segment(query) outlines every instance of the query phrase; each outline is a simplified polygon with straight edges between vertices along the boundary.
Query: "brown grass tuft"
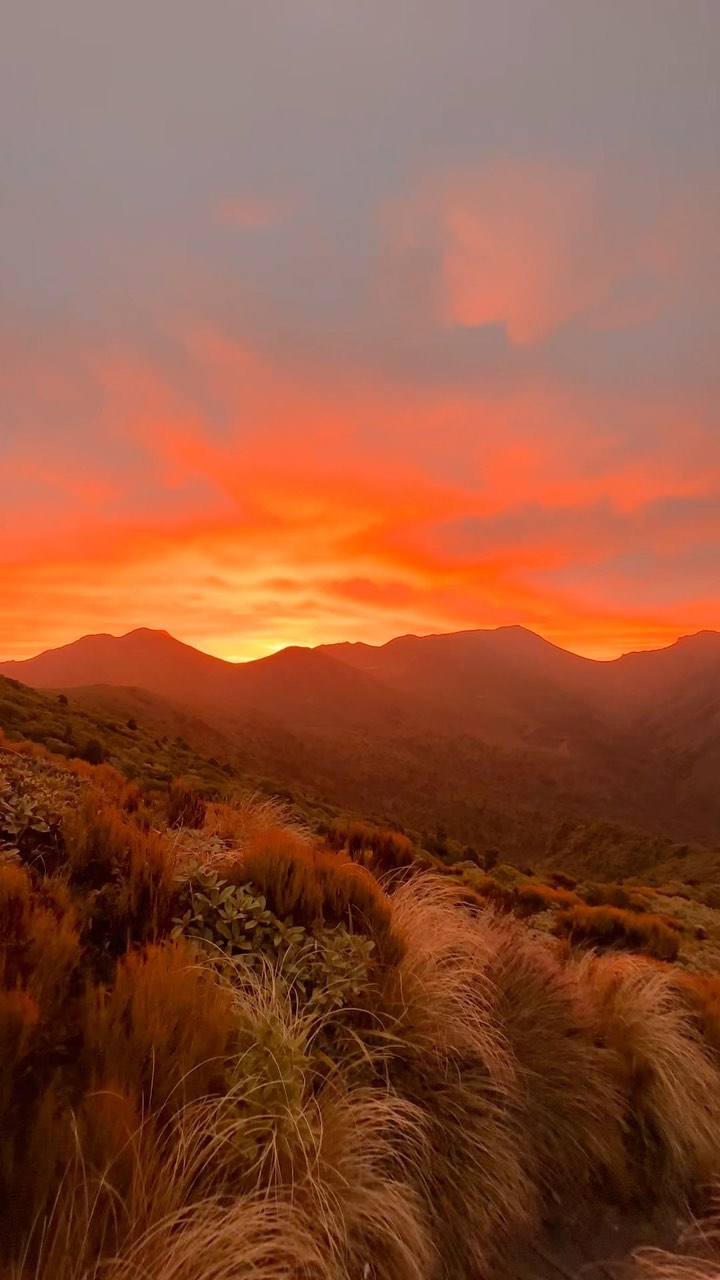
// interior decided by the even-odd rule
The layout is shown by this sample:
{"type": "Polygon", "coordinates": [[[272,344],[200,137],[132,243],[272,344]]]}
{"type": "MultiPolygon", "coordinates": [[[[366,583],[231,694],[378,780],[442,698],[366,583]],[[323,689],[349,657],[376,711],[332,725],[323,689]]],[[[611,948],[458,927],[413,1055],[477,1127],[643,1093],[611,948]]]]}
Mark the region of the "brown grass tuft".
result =
{"type": "Polygon", "coordinates": [[[642,915],[608,906],[576,906],[557,915],[556,930],[562,936],[566,936],[573,945],[589,944],[596,947],[642,951],[658,959],[669,961],[676,959],[680,948],[679,927],[677,922],[648,913],[642,915]]]}
{"type": "Polygon", "coordinates": [[[626,1100],[631,1166],[641,1186],[651,1189],[654,1198],[679,1201],[720,1169],[720,1074],[693,1023],[672,971],[630,956],[604,956],[578,962],[595,1000],[598,1030],[616,1057],[619,1083],[626,1100]]]}
{"type": "Polygon", "coordinates": [[[282,920],[291,916],[293,923],[308,926],[342,924],[373,939],[382,958],[389,963],[398,957],[398,942],[392,927],[391,902],[370,872],[342,855],[311,848],[293,832],[280,828],[263,831],[251,839],[233,867],[221,869],[221,874],[236,881],[247,880],[257,886],[265,897],[270,910],[282,920]]]}
{"type": "Polygon", "coordinates": [[[623,1106],[613,1074],[612,1052],[597,1043],[595,1011],[587,988],[580,975],[560,962],[545,945],[538,944],[516,923],[505,919],[490,924],[491,953],[487,971],[494,988],[493,1018],[510,1042],[519,1073],[519,1091],[511,1099],[523,1137],[530,1150],[530,1169],[546,1206],[560,1212],[566,1199],[599,1192],[603,1185],[617,1187],[624,1183],[623,1106]]]}
{"type": "Polygon", "coordinates": [[[84,1050],[91,1086],[95,1090],[118,1086],[141,1100],[144,1107],[178,1109],[186,1102],[223,1087],[227,1058],[232,1051],[235,1022],[232,990],[219,982],[208,966],[197,963],[192,949],[178,941],[129,953],[118,963],[114,983],[109,993],[96,986],[87,992],[83,1032],[84,1050]]]}
{"type": "Polygon", "coordinates": [[[429,877],[412,879],[393,894],[393,923],[404,949],[398,965],[383,975],[373,1007],[385,1049],[384,1070],[393,1090],[420,1110],[425,1120],[429,1144],[427,1162],[412,1171],[425,1200],[444,1276],[473,1275],[498,1261],[512,1238],[527,1231],[534,1220],[536,1196],[530,1176],[524,1134],[514,1123],[508,1103],[516,1088],[513,1058],[492,1014],[492,989],[487,974],[489,947],[481,927],[458,907],[453,886],[429,877]]]}

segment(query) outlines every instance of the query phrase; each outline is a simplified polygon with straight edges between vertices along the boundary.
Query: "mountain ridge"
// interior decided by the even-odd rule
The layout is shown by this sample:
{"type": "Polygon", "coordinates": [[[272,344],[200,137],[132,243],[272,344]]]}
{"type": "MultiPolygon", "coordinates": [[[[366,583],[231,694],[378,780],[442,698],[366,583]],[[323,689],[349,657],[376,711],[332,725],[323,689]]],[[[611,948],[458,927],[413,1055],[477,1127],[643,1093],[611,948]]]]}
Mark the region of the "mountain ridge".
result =
{"type": "Polygon", "coordinates": [[[517,811],[518,845],[536,825],[539,837],[558,819],[583,813],[683,839],[693,838],[720,844],[720,802],[714,782],[720,762],[720,633],[707,631],[680,638],[673,645],[608,661],[583,658],[519,627],[395,638],[383,645],[292,646],[250,663],[233,663],[204,653],[163,632],[140,628],[118,638],[101,633],[20,662],[0,663],[0,674],[55,693],[71,693],[87,706],[104,705],[124,721],[144,713],[136,693],[142,690],[169,705],[147,708],[161,738],[163,719],[185,734],[182,707],[188,712],[188,731],[200,735],[208,752],[258,771],[287,787],[302,786],[361,813],[373,809],[418,826],[454,824],[461,838],[472,842],[474,831],[509,829],[501,815],[517,811]]]}

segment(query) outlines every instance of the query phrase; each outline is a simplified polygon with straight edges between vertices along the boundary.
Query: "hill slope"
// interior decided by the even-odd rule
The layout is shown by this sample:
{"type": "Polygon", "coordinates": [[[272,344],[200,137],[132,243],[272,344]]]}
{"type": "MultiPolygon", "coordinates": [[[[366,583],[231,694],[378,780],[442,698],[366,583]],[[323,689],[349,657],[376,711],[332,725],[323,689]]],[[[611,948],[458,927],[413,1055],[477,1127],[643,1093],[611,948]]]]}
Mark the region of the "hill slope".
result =
{"type": "Polygon", "coordinates": [[[432,833],[440,829],[466,844],[501,845],[509,858],[540,858],[560,822],[606,821],[682,841],[719,842],[720,798],[715,782],[720,756],[720,636],[713,632],[685,638],[667,649],[599,663],[564,651],[519,627],[442,636],[401,637],[384,646],[332,645],[315,650],[292,648],[256,662],[234,665],[201,653],[163,633],[138,631],[124,637],[94,636],[22,663],[0,664],[0,670],[39,686],[69,689],[84,705],[127,718],[137,714],[138,698],[156,699],[143,713],[159,738],[168,733],[168,724],[205,754],[230,762],[236,769],[272,779],[279,788],[298,788],[324,801],[432,833]]]}

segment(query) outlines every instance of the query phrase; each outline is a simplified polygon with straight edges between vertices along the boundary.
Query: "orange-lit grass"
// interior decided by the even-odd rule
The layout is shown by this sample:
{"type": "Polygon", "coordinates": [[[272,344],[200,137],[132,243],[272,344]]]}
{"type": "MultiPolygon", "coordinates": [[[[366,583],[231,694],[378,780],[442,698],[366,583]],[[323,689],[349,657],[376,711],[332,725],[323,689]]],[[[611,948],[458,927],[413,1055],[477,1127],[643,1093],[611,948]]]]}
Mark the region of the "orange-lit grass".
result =
{"type": "Polygon", "coordinates": [[[680,972],[678,976],[679,985],[696,1019],[705,1040],[720,1058],[720,973],[694,973],[680,972]]]}
{"type": "Polygon", "coordinates": [[[447,1277],[480,1273],[499,1262],[512,1240],[528,1231],[535,1220],[536,1194],[529,1172],[525,1136],[515,1123],[508,1101],[517,1089],[515,1062],[492,1011],[492,987],[487,974],[489,949],[481,928],[458,906],[455,887],[436,878],[416,878],[400,887],[392,897],[393,925],[403,947],[397,965],[381,973],[372,1002],[376,1042],[383,1055],[383,1070],[394,1092],[418,1108],[426,1121],[429,1144],[425,1163],[412,1171],[424,1198],[440,1260],[441,1273],[447,1277]]]}
{"type": "Polygon", "coordinates": [[[259,793],[248,793],[239,796],[231,802],[212,802],[207,805],[202,829],[209,835],[214,836],[241,850],[247,842],[258,837],[268,830],[280,828],[294,833],[298,838],[310,843],[310,834],[304,824],[294,816],[285,802],[259,793]]]}
{"type": "Polygon", "coordinates": [[[105,797],[103,792],[94,788],[85,793],[77,806],[66,811],[63,821],[63,837],[69,872],[76,880],[92,889],[114,883],[114,911],[119,921],[132,923],[134,936],[141,940],[154,936],[168,919],[175,888],[176,861],[172,843],[164,833],[142,827],[105,797]]]}
{"type": "Polygon", "coordinates": [[[556,928],[558,933],[567,937],[572,944],[587,944],[600,947],[642,951],[658,959],[669,961],[676,959],[680,949],[679,931],[683,927],[667,918],[649,914],[639,915],[633,912],[606,906],[584,906],[580,905],[561,912],[557,915],[556,928]]]}
{"type": "Polygon", "coordinates": [[[109,1080],[140,1099],[144,1109],[179,1108],[186,1102],[224,1088],[228,1057],[232,1053],[235,1022],[232,991],[205,965],[197,963],[193,950],[179,941],[129,952],[119,963],[110,992],[93,986],[86,995],[83,1030],[84,1052],[91,1089],[103,1089],[109,1080]]]}
{"type": "Polygon", "coordinates": [[[683,1252],[672,1253],[667,1251],[649,1248],[640,1249],[633,1254],[632,1261],[633,1272],[646,1280],[718,1280],[720,1272],[720,1198],[716,1193],[715,1200],[715,1210],[704,1220],[693,1223],[680,1242],[683,1252]]]}
{"type": "Polygon", "coordinates": [[[638,1183],[651,1191],[656,1200],[680,1201],[720,1170],[720,1072],[694,1023],[682,996],[673,970],[639,957],[608,955],[577,960],[578,972],[592,994],[598,1033],[615,1057],[618,1083],[625,1099],[631,1172],[638,1183]]]}
{"type": "MultiPolygon", "coordinates": [[[[304,1061],[313,1027],[293,1014],[277,987],[246,976],[230,994],[237,1022],[248,1030],[245,1047],[236,1060],[234,1082],[225,1093],[188,1102],[158,1125],[157,1110],[138,1120],[138,1099],[131,1087],[108,1079],[106,1089],[91,1090],[80,1105],[68,1154],[66,1127],[61,1136],[50,1108],[44,1118],[45,1146],[63,1147],[66,1168],[54,1198],[49,1195],[25,1249],[34,1274],[54,1280],[78,1280],[87,1276],[165,1280],[256,1274],[277,1276],[364,1279],[369,1262],[379,1280],[429,1280],[434,1253],[425,1218],[424,1201],[408,1171],[422,1167],[425,1144],[424,1120],[411,1105],[382,1090],[347,1089],[338,1072],[316,1091],[308,1067],[300,1067],[298,1090],[289,1087],[294,1060],[304,1061]]],[[[156,1072],[169,1065],[157,1058],[156,1072]]]]}
{"type": "Polygon", "coordinates": [[[337,852],[346,850],[353,859],[367,866],[377,874],[391,873],[409,866],[413,863],[416,851],[410,839],[402,833],[383,828],[373,828],[367,824],[356,822],[345,823],[333,822],[326,831],[325,838],[329,848],[337,852]]]}
{"type": "Polygon", "coordinates": [[[392,903],[371,873],[345,856],[309,846],[298,833],[277,827],[261,831],[251,838],[235,861],[218,870],[230,879],[251,881],[263,894],[271,911],[282,920],[290,916],[294,923],[309,926],[343,924],[372,938],[382,959],[388,963],[397,959],[399,950],[396,933],[392,928],[392,903]]]}
{"type": "Polygon", "coordinates": [[[625,1185],[624,1106],[614,1075],[612,1053],[598,1041],[595,1012],[590,990],[577,972],[562,963],[547,947],[536,942],[518,924],[506,918],[485,922],[490,950],[487,971],[493,990],[493,1019],[507,1038],[519,1075],[519,1087],[511,1100],[525,1144],[529,1147],[531,1175],[541,1192],[545,1209],[561,1215],[565,1200],[596,1194],[604,1188],[619,1189],[625,1185]]]}
{"type": "Polygon", "coordinates": [[[69,983],[80,957],[80,941],[74,911],[67,888],[61,881],[43,878],[38,890],[34,887],[31,876],[24,867],[8,863],[0,866],[0,985],[9,990],[20,988],[27,990],[47,1017],[57,1013],[66,997],[69,983]]]}

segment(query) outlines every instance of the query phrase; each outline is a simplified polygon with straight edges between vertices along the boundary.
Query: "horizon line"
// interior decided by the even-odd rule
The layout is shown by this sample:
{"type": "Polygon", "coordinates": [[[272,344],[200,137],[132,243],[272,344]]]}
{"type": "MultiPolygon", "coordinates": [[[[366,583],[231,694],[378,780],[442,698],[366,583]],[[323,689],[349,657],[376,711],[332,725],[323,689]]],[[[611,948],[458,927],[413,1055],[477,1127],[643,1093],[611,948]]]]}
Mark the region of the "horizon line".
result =
{"type": "Polygon", "coordinates": [[[611,656],[600,657],[561,645],[539,631],[520,623],[509,623],[491,627],[471,627],[447,631],[405,632],[392,635],[388,640],[376,643],[360,640],[323,641],[316,644],[291,643],[268,649],[265,654],[248,658],[230,657],[198,646],[180,638],[164,628],[156,628],[145,625],[133,626],[117,635],[108,631],[88,632],[69,641],[40,650],[20,658],[0,658],[0,665],[21,664],[70,648],[85,640],[98,639],[122,640],[142,632],[164,637],[204,655],[235,666],[248,665],[291,649],[311,651],[342,645],[364,644],[369,648],[380,649],[400,639],[428,639],[478,633],[491,634],[504,631],[522,631],[561,651],[593,663],[611,663],[633,654],[659,652],[673,647],[681,641],[706,634],[720,635],[720,629],[706,627],[690,632],[680,632],[667,643],[620,651],[611,656]]]}

